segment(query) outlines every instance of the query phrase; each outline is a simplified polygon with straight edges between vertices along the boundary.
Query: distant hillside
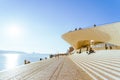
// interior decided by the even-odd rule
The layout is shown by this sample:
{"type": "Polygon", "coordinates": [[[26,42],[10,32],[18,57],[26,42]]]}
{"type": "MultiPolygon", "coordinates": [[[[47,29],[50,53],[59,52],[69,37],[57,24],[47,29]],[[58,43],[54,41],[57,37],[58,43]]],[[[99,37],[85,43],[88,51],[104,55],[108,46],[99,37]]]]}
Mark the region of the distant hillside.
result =
{"type": "Polygon", "coordinates": [[[15,53],[26,54],[26,52],[18,51],[10,51],[4,50],[0,50],[0,54],[5,53],[9,53],[7,54],[11,53],[15,53]]]}

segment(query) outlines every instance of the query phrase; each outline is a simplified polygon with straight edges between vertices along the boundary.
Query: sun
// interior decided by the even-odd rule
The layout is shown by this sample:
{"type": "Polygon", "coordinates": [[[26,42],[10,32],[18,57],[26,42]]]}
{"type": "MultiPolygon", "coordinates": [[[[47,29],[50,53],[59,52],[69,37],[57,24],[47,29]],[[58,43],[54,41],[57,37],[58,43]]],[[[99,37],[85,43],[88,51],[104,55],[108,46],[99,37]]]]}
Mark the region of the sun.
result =
{"type": "Polygon", "coordinates": [[[22,28],[20,26],[16,25],[12,25],[8,27],[10,28],[7,29],[7,34],[8,32],[9,37],[13,38],[17,38],[22,36],[22,28]]]}
{"type": "Polygon", "coordinates": [[[3,35],[6,39],[15,40],[19,41],[20,40],[24,38],[25,34],[25,26],[23,24],[19,23],[15,22],[17,23],[13,22],[15,23],[10,22],[12,23],[5,24],[3,28],[3,32],[2,30],[3,35]]]}
{"type": "Polygon", "coordinates": [[[15,26],[13,26],[9,28],[9,35],[14,37],[19,36],[20,36],[21,31],[19,27],[15,26]]]}

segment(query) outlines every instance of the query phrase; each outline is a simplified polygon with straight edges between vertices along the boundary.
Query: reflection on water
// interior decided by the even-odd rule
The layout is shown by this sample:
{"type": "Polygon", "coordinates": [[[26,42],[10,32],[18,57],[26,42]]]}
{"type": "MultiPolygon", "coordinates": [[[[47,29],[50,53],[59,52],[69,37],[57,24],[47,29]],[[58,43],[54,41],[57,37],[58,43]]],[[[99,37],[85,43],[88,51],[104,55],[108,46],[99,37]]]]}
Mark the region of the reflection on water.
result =
{"type": "Polygon", "coordinates": [[[5,68],[7,69],[11,69],[16,67],[18,63],[19,54],[4,54],[4,55],[6,59],[6,63],[5,68]]]}
{"type": "Polygon", "coordinates": [[[44,59],[44,58],[49,56],[49,54],[26,54],[12,53],[7,53],[5,54],[0,54],[0,72],[2,70],[14,68],[17,66],[25,64],[24,63],[24,61],[25,59],[30,61],[31,62],[39,61],[41,57],[42,58],[44,59]]]}

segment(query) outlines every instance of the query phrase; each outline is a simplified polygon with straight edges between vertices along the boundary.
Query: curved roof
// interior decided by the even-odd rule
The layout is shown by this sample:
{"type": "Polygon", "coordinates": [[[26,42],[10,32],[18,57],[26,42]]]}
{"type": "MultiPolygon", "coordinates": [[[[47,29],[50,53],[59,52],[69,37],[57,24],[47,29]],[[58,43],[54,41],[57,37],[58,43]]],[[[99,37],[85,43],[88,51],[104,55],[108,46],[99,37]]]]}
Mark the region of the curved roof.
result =
{"type": "Polygon", "coordinates": [[[93,28],[89,28],[75,31],[69,32],[62,35],[62,38],[70,44],[76,49],[78,49],[82,47],[86,46],[90,44],[89,42],[92,40],[94,40],[95,44],[103,42],[107,42],[112,44],[119,45],[120,47],[120,29],[119,31],[120,27],[120,22],[115,22],[117,23],[107,24],[103,25],[94,27],[93,28]]]}

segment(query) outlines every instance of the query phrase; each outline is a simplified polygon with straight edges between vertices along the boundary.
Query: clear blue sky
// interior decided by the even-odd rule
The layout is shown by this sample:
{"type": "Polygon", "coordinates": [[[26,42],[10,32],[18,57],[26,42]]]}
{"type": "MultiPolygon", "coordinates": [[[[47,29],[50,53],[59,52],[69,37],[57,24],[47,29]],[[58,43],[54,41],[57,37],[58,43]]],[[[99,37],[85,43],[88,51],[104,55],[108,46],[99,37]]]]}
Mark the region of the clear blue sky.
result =
{"type": "Polygon", "coordinates": [[[17,51],[34,52],[45,53],[49,53],[66,52],[66,51],[70,45],[67,43],[61,38],[62,34],[63,34],[71,30],[75,30],[73,29],[76,28],[82,27],[82,28],[91,26],[94,24],[98,25],[107,23],[116,22],[120,21],[120,0],[0,0],[0,50],[13,50],[17,51]],[[19,27],[18,29],[15,29],[11,27],[14,26],[19,27]],[[16,32],[12,31],[16,30],[16,32]],[[16,35],[13,34],[15,33],[16,35]]]}

